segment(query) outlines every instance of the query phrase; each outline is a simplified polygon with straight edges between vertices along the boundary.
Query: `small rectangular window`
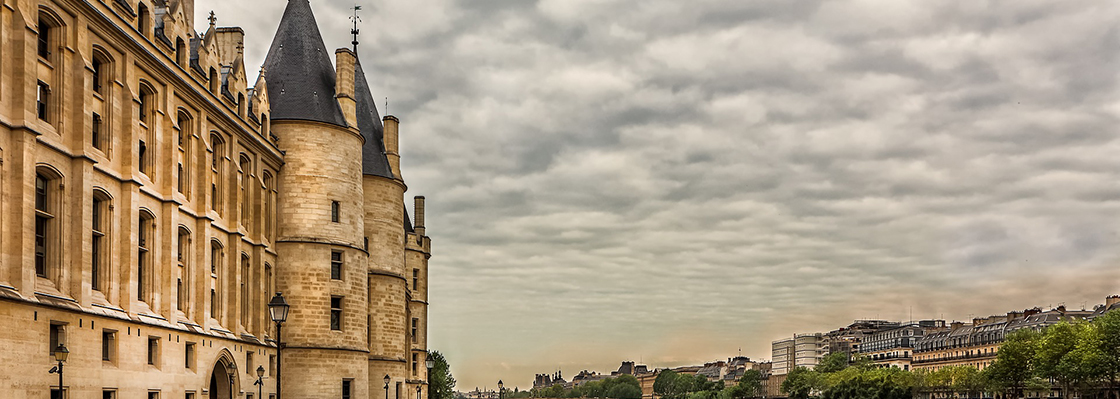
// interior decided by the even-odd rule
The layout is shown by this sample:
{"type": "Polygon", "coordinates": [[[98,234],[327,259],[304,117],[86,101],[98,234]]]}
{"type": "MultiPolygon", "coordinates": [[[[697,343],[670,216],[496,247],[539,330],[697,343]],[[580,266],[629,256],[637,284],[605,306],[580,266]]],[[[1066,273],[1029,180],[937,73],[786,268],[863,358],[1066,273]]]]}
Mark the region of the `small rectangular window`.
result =
{"type": "Polygon", "coordinates": [[[49,335],[49,354],[53,357],[56,348],[61,344],[65,344],[64,329],[63,324],[51,322],[50,326],[49,335]]]}
{"type": "Polygon", "coordinates": [[[138,170],[142,173],[149,174],[148,165],[149,165],[148,158],[146,143],[142,140],[140,140],[138,146],[138,170]]]}
{"type": "Polygon", "coordinates": [[[148,395],[148,399],[159,399],[160,395],[159,396],[159,392],[149,392],[148,395]]]}
{"type": "Polygon", "coordinates": [[[418,289],[418,284],[419,270],[417,269],[413,269],[413,273],[412,286],[413,291],[417,291],[418,289]]]}
{"type": "Polygon", "coordinates": [[[37,88],[37,114],[39,119],[49,122],[48,116],[50,93],[50,86],[41,81],[38,81],[37,88]]]}
{"type": "Polygon", "coordinates": [[[275,377],[275,372],[276,356],[274,355],[269,355],[269,366],[268,368],[270,377],[275,377]]]}
{"type": "Polygon", "coordinates": [[[418,374],[418,354],[414,353],[412,355],[412,363],[411,361],[412,367],[412,372],[414,376],[418,374]]]}
{"type": "Polygon", "coordinates": [[[340,220],[340,203],[337,201],[332,201],[331,206],[331,221],[337,224],[340,220]]]}
{"type": "Polygon", "coordinates": [[[331,274],[331,279],[336,280],[342,280],[343,253],[338,251],[331,251],[331,266],[330,270],[331,274]]]}
{"type": "Polygon", "coordinates": [[[103,391],[102,399],[115,399],[117,398],[116,393],[116,391],[112,391],[106,390],[107,391],[103,391]]]}
{"type": "Polygon", "coordinates": [[[351,399],[351,380],[343,380],[342,383],[342,399],[351,399]]]}
{"type": "Polygon", "coordinates": [[[148,337],[147,356],[147,364],[152,365],[158,365],[159,357],[159,349],[160,337],[148,337]]]}
{"type": "Polygon", "coordinates": [[[418,342],[417,335],[418,337],[418,318],[412,318],[411,324],[412,340],[413,344],[418,342]]]}
{"type": "Polygon", "coordinates": [[[331,330],[341,330],[342,314],[342,297],[331,297],[331,313],[330,326],[331,330]]]}
{"type": "Polygon", "coordinates": [[[102,361],[113,361],[115,356],[116,348],[116,344],[115,331],[111,330],[103,330],[102,335],[102,361]]]}
{"type": "Polygon", "coordinates": [[[185,399],[195,399],[195,393],[193,392],[186,392],[185,397],[185,399]]]}
{"type": "Polygon", "coordinates": [[[249,351],[246,351],[246,355],[245,370],[246,374],[251,374],[255,372],[255,368],[253,366],[253,352],[249,351]]]}
{"type": "Polygon", "coordinates": [[[195,367],[195,346],[196,344],[192,342],[187,342],[185,348],[185,368],[193,370],[195,367]]]}
{"type": "Polygon", "coordinates": [[[102,128],[102,117],[96,113],[92,113],[91,130],[91,136],[92,146],[98,149],[102,149],[101,126],[102,128]]]}
{"type": "Polygon", "coordinates": [[[182,163],[180,162],[177,167],[177,182],[176,186],[177,188],[177,192],[182,193],[184,192],[184,169],[182,163]]]}

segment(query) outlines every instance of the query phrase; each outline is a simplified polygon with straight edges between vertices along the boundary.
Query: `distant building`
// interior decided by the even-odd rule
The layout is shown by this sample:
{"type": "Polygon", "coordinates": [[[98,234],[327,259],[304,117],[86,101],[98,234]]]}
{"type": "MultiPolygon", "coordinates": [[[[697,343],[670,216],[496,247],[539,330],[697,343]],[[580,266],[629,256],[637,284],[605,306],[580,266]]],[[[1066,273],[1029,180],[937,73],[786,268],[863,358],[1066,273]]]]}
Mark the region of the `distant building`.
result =
{"type": "Polygon", "coordinates": [[[815,368],[825,353],[824,336],[820,333],[810,333],[808,334],[796,334],[791,338],[779,340],[772,342],[773,375],[785,375],[797,367],[815,368]]]}
{"type": "Polygon", "coordinates": [[[534,381],[533,388],[548,388],[554,385],[565,385],[568,383],[562,377],[561,371],[558,370],[555,374],[536,374],[534,381]]]}
{"type": "Polygon", "coordinates": [[[948,330],[943,320],[924,320],[917,323],[907,324],[892,328],[881,330],[864,337],[862,344],[859,349],[860,354],[868,357],[876,364],[883,367],[893,367],[905,370],[910,370],[913,352],[918,340],[928,333],[948,330]]]}
{"type": "Polygon", "coordinates": [[[1063,321],[1083,320],[1093,315],[1094,311],[1082,310],[1067,310],[1063,305],[1043,313],[1038,307],[1020,312],[1010,312],[1005,315],[1000,315],[973,319],[971,326],[960,322],[953,322],[948,330],[931,333],[918,340],[913,354],[912,368],[934,371],[944,367],[964,365],[982,369],[991,364],[996,358],[999,348],[1007,334],[1022,329],[1030,329],[1041,331],[1047,327],[1063,321]]]}
{"type": "Polygon", "coordinates": [[[842,327],[824,334],[825,355],[833,353],[845,353],[849,355],[860,352],[860,347],[864,339],[871,334],[887,329],[896,328],[900,326],[900,322],[892,322],[884,320],[856,320],[847,327],[842,327]]]}

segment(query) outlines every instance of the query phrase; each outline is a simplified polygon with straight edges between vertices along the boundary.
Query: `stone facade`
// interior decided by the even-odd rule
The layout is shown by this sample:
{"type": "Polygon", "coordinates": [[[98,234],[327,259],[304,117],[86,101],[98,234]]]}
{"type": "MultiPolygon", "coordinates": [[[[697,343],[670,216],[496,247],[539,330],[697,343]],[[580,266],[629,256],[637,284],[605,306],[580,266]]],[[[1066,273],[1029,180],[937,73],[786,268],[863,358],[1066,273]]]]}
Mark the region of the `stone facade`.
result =
{"type": "MultiPolygon", "coordinates": [[[[293,307],[283,330],[283,397],[330,398],[348,397],[414,399],[426,382],[428,266],[431,244],[424,230],[423,196],[416,199],[415,224],[406,216],[404,179],[400,178],[397,117],[374,117],[376,131],[361,126],[372,106],[355,53],[345,48],[335,53],[337,69],[324,70],[333,85],[316,94],[342,117],[333,123],[294,117],[276,108],[294,101],[291,81],[268,86],[269,70],[252,83],[247,79],[242,53],[247,44],[240,28],[217,27],[213,17],[205,34],[193,30],[194,0],[0,0],[0,383],[0,396],[7,398],[49,398],[56,395],[58,376],[51,373],[54,347],[61,342],[70,350],[63,381],[66,398],[270,398],[276,392],[277,338],[265,304],[279,291],[293,307]],[[364,167],[372,144],[381,161],[392,165],[392,175],[371,175],[364,167]],[[266,371],[261,395],[254,383],[258,366],[266,371]]],[[[290,0],[285,20],[311,15],[308,0],[290,0]]]]}

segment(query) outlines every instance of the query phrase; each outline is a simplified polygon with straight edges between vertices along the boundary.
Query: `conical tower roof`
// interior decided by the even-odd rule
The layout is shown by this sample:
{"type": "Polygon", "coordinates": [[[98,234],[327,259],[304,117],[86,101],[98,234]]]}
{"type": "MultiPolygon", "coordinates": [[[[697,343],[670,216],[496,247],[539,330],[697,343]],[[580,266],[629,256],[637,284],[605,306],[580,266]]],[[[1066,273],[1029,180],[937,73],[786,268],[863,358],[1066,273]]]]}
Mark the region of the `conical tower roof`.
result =
{"type": "Polygon", "coordinates": [[[272,120],[306,120],[322,122],[343,126],[347,124],[335,97],[335,71],[331,63],[308,0],[289,0],[264,63],[269,95],[272,120]]]}
{"type": "Polygon", "coordinates": [[[365,140],[363,151],[363,174],[385,177],[392,179],[393,175],[386,156],[383,138],[383,125],[359,59],[355,66],[355,86],[357,121],[358,127],[365,140]]]}

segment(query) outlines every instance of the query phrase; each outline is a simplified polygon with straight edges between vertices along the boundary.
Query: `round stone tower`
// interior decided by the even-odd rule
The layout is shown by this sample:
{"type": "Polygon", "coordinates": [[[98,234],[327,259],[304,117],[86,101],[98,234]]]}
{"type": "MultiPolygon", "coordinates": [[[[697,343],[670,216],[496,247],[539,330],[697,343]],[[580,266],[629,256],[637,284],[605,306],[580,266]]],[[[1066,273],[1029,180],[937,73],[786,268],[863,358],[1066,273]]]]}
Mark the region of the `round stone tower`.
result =
{"type": "Polygon", "coordinates": [[[412,399],[416,391],[409,386],[413,378],[409,373],[410,349],[409,345],[408,282],[405,270],[406,220],[403,194],[407,188],[401,176],[397,148],[398,118],[391,116],[380,119],[363,71],[359,62],[356,75],[357,116],[360,129],[366,139],[363,151],[363,181],[365,224],[365,234],[369,255],[368,270],[370,330],[369,378],[375,383],[380,382],[383,390],[385,376],[389,376],[387,392],[381,394],[391,399],[412,399]]]}
{"type": "Polygon", "coordinates": [[[282,332],[282,392],[285,397],[310,398],[369,398],[367,315],[368,292],[362,176],[362,149],[364,140],[357,127],[354,93],[355,55],[345,48],[336,52],[336,67],[332,68],[308,0],[289,0],[264,65],[271,107],[271,130],[278,138],[278,147],[284,154],[285,164],[278,175],[280,195],[277,199],[277,286],[292,307],[282,332]]]}

